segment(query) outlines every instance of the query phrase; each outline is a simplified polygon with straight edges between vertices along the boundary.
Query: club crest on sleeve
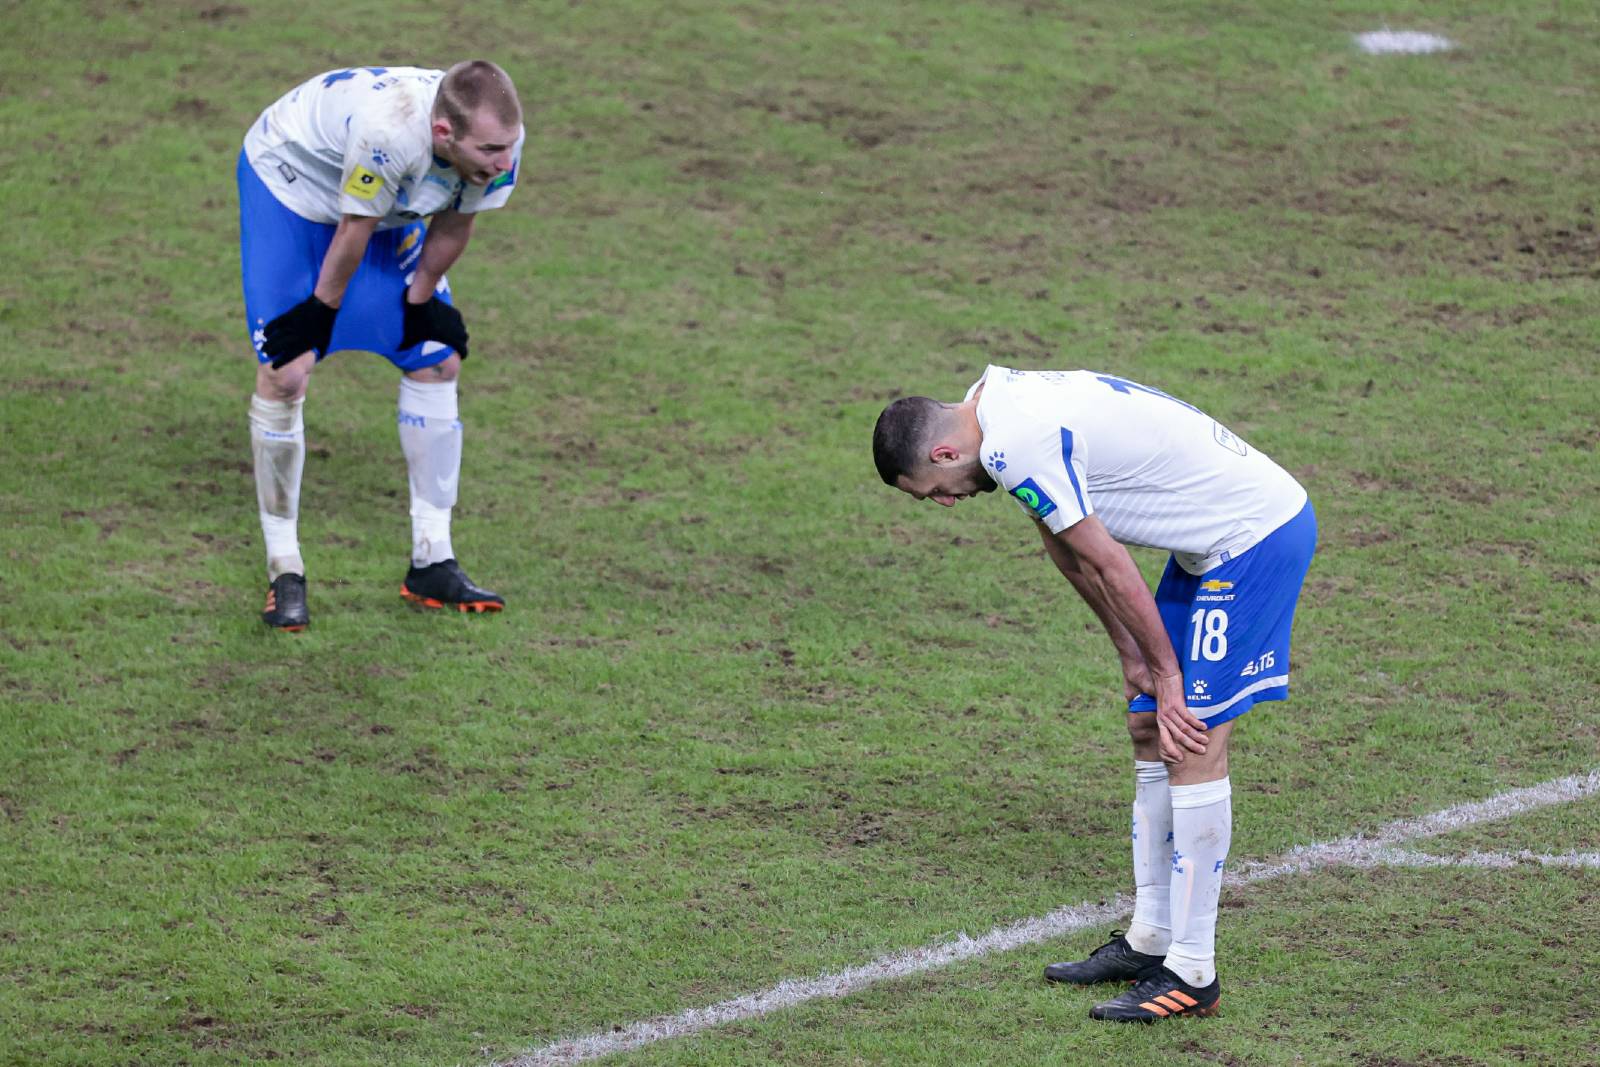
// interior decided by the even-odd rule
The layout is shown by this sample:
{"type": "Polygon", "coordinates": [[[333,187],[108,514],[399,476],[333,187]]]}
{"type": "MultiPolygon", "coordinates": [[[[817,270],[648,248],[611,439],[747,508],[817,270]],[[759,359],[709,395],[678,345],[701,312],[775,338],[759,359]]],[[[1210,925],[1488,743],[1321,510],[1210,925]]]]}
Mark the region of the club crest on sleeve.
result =
{"type": "Polygon", "coordinates": [[[1043,519],[1057,509],[1056,503],[1031,479],[1025,479],[1016,486],[1009,490],[1010,494],[1018,499],[1033,513],[1036,518],[1043,519]]]}

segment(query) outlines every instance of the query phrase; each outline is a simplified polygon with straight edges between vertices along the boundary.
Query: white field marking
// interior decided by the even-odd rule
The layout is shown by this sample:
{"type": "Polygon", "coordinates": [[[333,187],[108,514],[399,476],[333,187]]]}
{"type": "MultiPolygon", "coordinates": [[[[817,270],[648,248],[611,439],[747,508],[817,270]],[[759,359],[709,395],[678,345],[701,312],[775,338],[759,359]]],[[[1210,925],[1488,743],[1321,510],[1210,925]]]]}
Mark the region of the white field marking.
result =
{"type": "Polygon", "coordinates": [[[1454,42],[1441,36],[1417,31],[1397,31],[1385,29],[1355,35],[1357,46],[1367,54],[1424,54],[1447,50],[1454,48],[1454,42]]]}
{"type": "MultiPolygon", "coordinates": [[[[608,1032],[560,1040],[493,1065],[497,1067],[559,1067],[635,1049],[661,1040],[687,1036],[731,1022],[755,1018],[820,997],[844,997],[876,983],[937,969],[960,961],[1040,943],[1119,919],[1133,904],[1125,893],[1105,903],[1070,906],[993,930],[975,939],[960,933],[948,941],[886,955],[858,967],[804,979],[788,979],[772,987],[708,1006],[618,1027],[608,1032]]],[[[1274,860],[1247,862],[1225,879],[1229,886],[1254,883],[1321,868],[1340,866],[1376,866],[1425,854],[1397,849],[1400,842],[1436,836],[1548,806],[1568,803],[1600,793],[1600,773],[1597,769],[1416,817],[1393,822],[1370,835],[1358,834],[1330,842],[1298,846],[1274,860]]],[[[1537,862],[1589,867],[1594,854],[1582,853],[1559,857],[1533,857],[1537,862]]]]}
{"type": "Polygon", "coordinates": [[[1370,856],[1370,866],[1394,866],[1432,868],[1443,867],[1465,867],[1505,869],[1534,864],[1553,867],[1600,868],[1600,852],[1573,852],[1554,854],[1537,854],[1525,849],[1515,853],[1489,853],[1474,851],[1459,855],[1440,855],[1401,849],[1379,849],[1370,856]]]}

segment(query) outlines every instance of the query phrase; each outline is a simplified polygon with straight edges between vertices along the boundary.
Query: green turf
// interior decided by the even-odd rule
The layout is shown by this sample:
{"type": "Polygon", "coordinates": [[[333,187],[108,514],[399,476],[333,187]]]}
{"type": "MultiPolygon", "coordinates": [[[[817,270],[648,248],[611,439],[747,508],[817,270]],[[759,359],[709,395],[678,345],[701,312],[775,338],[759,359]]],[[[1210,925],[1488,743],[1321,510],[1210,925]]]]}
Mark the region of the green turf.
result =
{"type": "MultiPolygon", "coordinates": [[[[1092,948],[1101,938],[1088,935],[875,988],[843,1001],[825,1001],[632,1055],[633,1064],[774,1063],[1080,1064],[1088,1062],[1415,1065],[1589,1062],[1600,1054],[1600,1035],[1586,1006],[1572,998],[1593,973],[1582,949],[1600,934],[1591,906],[1595,872],[1532,868],[1516,871],[1334,870],[1225,892],[1220,951],[1238,962],[1225,974],[1222,1016],[1155,1027],[1109,1028],[1087,1020],[1088,1006],[1119,991],[1048,986],[1038,975],[1047,962],[1092,948]]],[[[1581,815],[1566,808],[1567,828],[1547,843],[1559,846],[1600,830],[1600,806],[1590,799],[1581,815]]],[[[1515,820],[1500,829],[1526,838],[1538,827],[1515,820]]],[[[1439,852],[1464,851],[1453,835],[1432,845],[1439,852]]]]}
{"type": "MultiPolygon", "coordinates": [[[[905,391],[956,399],[987,364],[1110,370],[1202,406],[1300,476],[1316,501],[1323,538],[1296,624],[1293,702],[1259,707],[1236,730],[1234,857],[1245,860],[1600,765],[1600,521],[1595,105],[1600,17],[1575,3],[767,3],[326,4],[12,3],[0,54],[0,179],[8,270],[0,282],[0,700],[0,1062],[467,1064],[1124,891],[1129,763],[1110,648],[1009,504],[919,505],[876,482],[867,438],[882,403],[905,391]],[[338,355],[313,379],[302,513],[314,626],[298,636],[266,633],[256,617],[265,587],[244,416],[252,375],[238,292],[232,169],[244,128],[269,100],[309,74],[357,62],[444,64],[478,53],[509,68],[528,103],[529,145],[512,206],[487,218],[451,280],[474,336],[461,387],[467,450],[454,540],[471,574],[511,601],[499,618],[417,616],[398,600],[408,536],[391,367],[373,356],[338,355]],[[1446,33],[1460,49],[1429,57],[1363,57],[1349,34],[1386,24],[1446,33]]],[[[1038,968],[1095,937],[1012,953],[638,1055],[662,1063],[1029,1062],[1165,1053],[1234,1062],[1485,1064],[1600,1054],[1570,987],[1592,984],[1594,871],[1400,871],[1282,880],[1241,891],[1220,927],[1229,1002],[1221,1025],[1132,1035],[1084,1030],[1084,998],[1037,985],[1038,968]]],[[[1496,850],[1594,848],[1594,802],[1495,826],[1496,850]]]]}

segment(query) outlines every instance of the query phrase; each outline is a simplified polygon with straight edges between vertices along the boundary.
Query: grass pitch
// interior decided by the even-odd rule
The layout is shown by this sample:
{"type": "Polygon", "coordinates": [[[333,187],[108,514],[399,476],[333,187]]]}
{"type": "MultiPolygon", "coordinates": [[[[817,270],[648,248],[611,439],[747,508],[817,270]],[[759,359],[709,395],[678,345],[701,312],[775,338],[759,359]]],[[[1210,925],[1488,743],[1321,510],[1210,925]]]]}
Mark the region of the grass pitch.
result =
{"type": "MultiPolygon", "coordinates": [[[[1249,859],[1600,765],[1597,638],[1596,97],[1600,22],[1580,5],[887,3],[337,5],[308,14],[259,3],[13,3],[0,63],[7,273],[0,281],[0,560],[0,1059],[12,1063],[477,1063],[1123,890],[1129,769],[1114,656],[1012,508],[992,499],[940,513],[877,484],[867,440],[882,402],[905,391],[955,399],[987,363],[1107,369],[1195,402],[1298,474],[1315,499],[1324,538],[1296,624],[1293,702],[1255,709],[1237,729],[1235,859],[1249,859]],[[264,582],[244,416],[252,374],[238,294],[232,166],[244,128],[262,106],[309,73],[359,63],[445,64],[481,53],[509,68],[530,106],[522,187],[451,276],[475,339],[461,387],[467,450],[455,542],[472,575],[511,601],[495,619],[416,616],[397,597],[408,548],[404,467],[392,427],[395,374],[374,356],[337,355],[313,379],[302,525],[314,628],[291,639],[258,623],[264,582]],[[1349,35],[1387,23],[1444,34],[1460,47],[1422,58],[1361,56],[1349,35]]],[[[1011,953],[634,1054],[639,1062],[747,1063],[1153,1061],[1490,1064],[1600,1059],[1600,1032],[1575,993],[1593,985],[1595,871],[1354,870],[1244,889],[1227,900],[1219,934],[1226,1014],[1209,1025],[1110,1031],[1088,1026],[1086,997],[1041,986],[1038,968],[1095,938],[1011,953]]],[[[1593,850],[1600,818],[1593,800],[1429,844],[1430,849],[1593,850]]]]}

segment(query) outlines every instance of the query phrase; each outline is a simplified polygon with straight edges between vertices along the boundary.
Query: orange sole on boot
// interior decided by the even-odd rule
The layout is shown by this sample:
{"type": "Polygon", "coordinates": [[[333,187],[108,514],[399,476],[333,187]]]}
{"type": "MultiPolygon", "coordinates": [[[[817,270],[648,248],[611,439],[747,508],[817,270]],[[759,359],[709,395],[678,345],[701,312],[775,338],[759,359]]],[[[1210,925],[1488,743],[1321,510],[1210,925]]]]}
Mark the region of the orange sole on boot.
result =
{"type": "Polygon", "coordinates": [[[497,612],[503,609],[503,604],[487,601],[460,603],[449,605],[436,599],[417,595],[402,585],[400,593],[405,600],[415,606],[428,609],[441,609],[452,607],[463,613],[484,613],[497,612]]]}

